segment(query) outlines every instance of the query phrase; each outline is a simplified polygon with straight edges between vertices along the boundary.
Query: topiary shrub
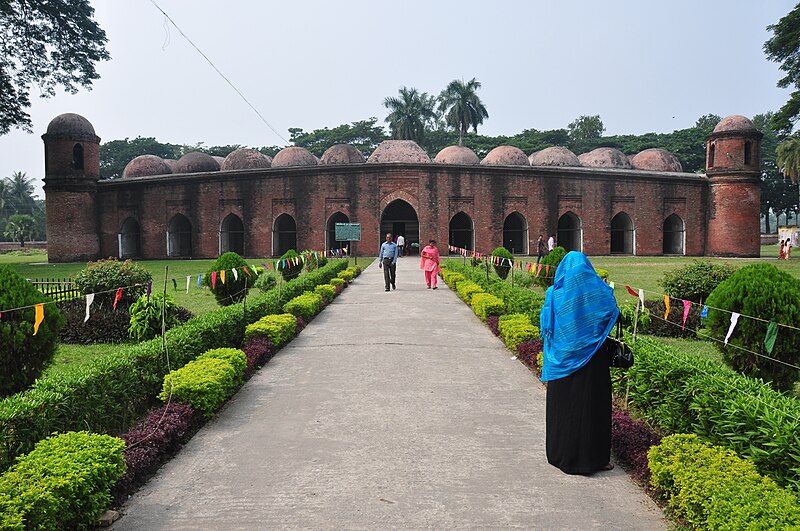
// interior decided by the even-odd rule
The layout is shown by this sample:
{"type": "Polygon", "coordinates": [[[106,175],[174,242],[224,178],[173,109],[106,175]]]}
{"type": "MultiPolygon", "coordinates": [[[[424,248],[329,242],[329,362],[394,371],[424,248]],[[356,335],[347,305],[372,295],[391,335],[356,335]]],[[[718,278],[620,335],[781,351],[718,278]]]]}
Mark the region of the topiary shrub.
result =
{"type": "MultiPolygon", "coordinates": [[[[507,277],[512,266],[505,260],[501,260],[500,264],[494,263],[494,267],[495,271],[500,278],[505,280],[507,277]]],[[[491,256],[503,259],[513,260],[513,255],[504,247],[498,247],[492,251],[491,256]]]]}
{"type": "Polygon", "coordinates": [[[727,346],[723,342],[730,325],[730,312],[737,312],[745,316],[750,316],[796,327],[800,327],[800,280],[770,264],[756,263],[744,267],[733,273],[729,278],[718,285],[708,298],[709,314],[706,326],[714,338],[721,340],[718,344],[726,363],[743,374],[769,381],[777,391],[790,391],[800,375],[795,368],[761,357],[768,356],[793,365],[800,365],[800,334],[783,329],[779,329],[772,353],[767,353],[764,343],[767,330],[767,322],[744,317],[740,318],[727,346]],[[749,352],[754,352],[762,356],[757,356],[749,352]],[[719,308],[727,311],[713,309],[719,308]]]}
{"type": "Polygon", "coordinates": [[[246,261],[234,252],[226,252],[217,259],[210,270],[203,277],[202,284],[211,289],[219,305],[226,306],[242,301],[246,296],[248,289],[253,285],[254,281],[243,269],[247,265],[246,261]],[[221,271],[225,273],[224,282],[223,283],[221,271]],[[214,281],[212,273],[216,273],[216,281],[214,281]],[[234,267],[237,271],[235,276],[233,272],[234,267]]]}
{"type": "Polygon", "coordinates": [[[665,294],[673,297],[698,303],[705,301],[716,287],[734,273],[735,269],[731,265],[713,263],[705,261],[696,261],[691,264],[665,273],[659,284],[663,287],[665,294]]]}
{"type": "Polygon", "coordinates": [[[96,294],[92,306],[92,311],[112,311],[117,289],[123,287],[122,296],[117,305],[117,310],[125,310],[146,292],[147,285],[152,279],[152,275],[147,270],[130,260],[120,261],[115,258],[109,258],[86,264],[86,268],[79,272],[75,278],[75,285],[85,294],[96,294]]]}
{"type": "Polygon", "coordinates": [[[142,296],[129,308],[130,316],[130,325],[128,331],[130,337],[138,341],[148,340],[161,335],[162,325],[162,310],[163,308],[165,330],[169,330],[178,323],[178,307],[169,294],[156,293],[148,300],[147,296],[142,296]]]}
{"type": "Polygon", "coordinates": [[[541,272],[535,279],[536,284],[545,288],[553,285],[553,283],[555,272],[562,259],[566,256],[567,252],[562,246],[556,247],[541,259],[540,264],[542,265],[541,272]],[[550,266],[548,271],[548,266],[550,266]]]}
{"type": "Polygon", "coordinates": [[[303,269],[303,264],[297,252],[289,248],[280,258],[281,261],[286,260],[286,262],[281,262],[279,266],[281,274],[286,281],[293,279],[299,276],[303,269]]]}
{"type": "Polygon", "coordinates": [[[38,329],[37,333],[33,336],[36,311],[33,305],[47,302],[46,298],[28,282],[14,272],[7,266],[0,266],[0,309],[24,308],[25,309],[4,312],[0,321],[0,396],[5,396],[27,389],[38,377],[46,366],[51,362],[57,346],[59,331],[65,321],[53,303],[43,305],[43,320],[38,329]]]}

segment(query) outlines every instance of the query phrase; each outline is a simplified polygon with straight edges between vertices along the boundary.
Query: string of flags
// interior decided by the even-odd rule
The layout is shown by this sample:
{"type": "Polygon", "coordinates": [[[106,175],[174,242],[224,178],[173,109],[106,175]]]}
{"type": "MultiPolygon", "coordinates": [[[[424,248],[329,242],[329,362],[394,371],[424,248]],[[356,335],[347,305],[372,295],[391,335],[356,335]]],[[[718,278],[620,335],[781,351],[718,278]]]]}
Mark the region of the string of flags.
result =
{"type": "Polygon", "coordinates": [[[544,274],[543,278],[552,278],[550,274],[551,267],[555,270],[551,265],[516,259],[511,259],[492,255],[450,245],[447,247],[451,253],[456,253],[466,257],[473,258],[479,261],[487,262],[495,266],[507,266],[519,270],[526,271],[536,277],[542,276],[542,272],[544,269],[544,274]]]}

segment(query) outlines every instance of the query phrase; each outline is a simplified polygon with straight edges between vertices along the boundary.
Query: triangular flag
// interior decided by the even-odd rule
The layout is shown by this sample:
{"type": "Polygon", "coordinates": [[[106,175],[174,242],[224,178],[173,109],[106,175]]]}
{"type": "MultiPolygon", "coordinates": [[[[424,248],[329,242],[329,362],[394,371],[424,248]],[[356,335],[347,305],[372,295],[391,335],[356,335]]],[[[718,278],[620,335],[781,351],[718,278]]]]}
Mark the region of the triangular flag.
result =
{"type": "Polygon", "coordinates": [[[87,295],[86,296],[86,300],[85,317],[84,322],[87,322],[90,316],[90,307],[93,302],[95,295],[96,294],[89,294],[87,295]]]}
{"type": "Polygon", "coordinates": [[[151,301],[150,300],[151,293],[152,289],[152,281],[149,281],[147,287],[146,294],[147,298],[147,302],[151,301]]]}
{"type": "Polygon", "coordinates": [[[708,311],[709,309],[707,305],[704,305],[701,312],[700,317],[703,319],[708,317],[708,311]]]}
{"type": "Polygon", "coordinates": [[[630,286],[626,285],[625,286],[625,287],[629,294],[634,297],[638,297],[638,293],[635,292],[630,286]]]}
{"type": "Polygon", "coordinates": [[[612,290],[615,289],[615,283],[612,281],[611,280],[608,284],[609,286],[612,290]]]}
{"type": "Polygon", "coordinates": [[[177,282],[175,278],[172,278],[171,280],[173,284],[173,287],[174,291],[177,291],[177,282]]]}
{"type": "Polygon", "coordinates": [[[768,354],[771,354],[777,337],[778,330],[777,323],[770,321],[767,328],[764,344],[768,354]]]}
{"type": "Polygon", "coordinates": [[[252,278],[252,276],[247,266],[242,266],[243,271],[250,277],[252,278]]]}
{"type": "Polygon", "coordinates": [[[644,291],[641,287],[639,290],[639,294],[638,294],[642,308],[644,308],[645,299],[644,295],[644,291]]]}
{"type": "Polygon", "coordinates": [[[682,326],[682,330],[686,329],[685,328],[686,321],[687,321],[691,305],[691,301],[683,300],[684,309],[682,326]]]}
{"type": "Polygon", "coordinates": [[[198,274],[197,282],[197,286],[198,288],[201,287],[202,279],[203,275],[202,274],[198,274]]]}
{"type": "Polygon", "coordinates": [[[235,281],[238,281],[238,273],[236,268],[233,268],[232,270],[234,277],[235,281]]]}
{"type": "Polygon", "coordinates": [[[223,271],[220,271],[220,279],[223,285],[224,284],[225,284],[225,276],[226,271],[225,270],[221,270],[223,271]]]}
{"type": "Polygon", "coordinates": [[[188,295],[191,279],[191,275],[187,275],[186,280],[186,292],[188,295]]]}
{"type": "Polygon", "coordinates": [[[664,320],[668,320],[668,315],[670,311],[670,297],[667,295],[664,296],[665,311],[664,316],[664,320]]]}
{"type": "Polygon", "coordinates": [[[545,277],[549,277],[549,273],[550,265],[548,264],[545,269],[546,273],[545,277]]]}
{"type": "Polygon", "coordinates": [[[37,333],[40,325],[44,318],[43,302],[35,305],[35,316],[34,331],[33,335],[35,336],[37,333]]]}
{"type": "Polygon", "coordinates": [[[727,344],[729,339],[732,334],[740,316],[740,314],[736,312],[731,312],[731,320],[729,329],[724,340],[724,343],[727,344]]]}
{"type": "Polygon", "coordinates": [[[117,303],[121,300],[123,291],[123,290],[122,286],[117,290],[113,304],[113,308],[115,311],[117,307],[117,303]]]}
{"type": "Polygon", "coordinates": [[[538,277],[540,275],[542,268],[542,264],[537,264],[537,269],[536,276],[538,277]]]}
{"type": "Polygon", "coordinates": [[[212,290],[216,288],[215,287],[217,276],[217,272],[215,271],[214,270],[211,274],[211,278],[212,290]]]}

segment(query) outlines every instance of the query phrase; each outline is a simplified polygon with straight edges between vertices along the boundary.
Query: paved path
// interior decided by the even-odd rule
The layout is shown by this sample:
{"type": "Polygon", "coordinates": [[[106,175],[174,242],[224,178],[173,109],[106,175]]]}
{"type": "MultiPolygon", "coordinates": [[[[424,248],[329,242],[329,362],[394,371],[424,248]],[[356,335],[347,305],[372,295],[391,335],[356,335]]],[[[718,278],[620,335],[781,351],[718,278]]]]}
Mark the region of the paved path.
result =
{"type": "Polygon", "coordinates": [[[344,293],[246,384],[212,420],[123,507],[125,515],[113,528],[117,530],[242,529],[413,529],[518,528],[541,529],[667,529],[661,511],[620,468],[588,477],[566,475],[545,462],[545,388],[442,282],[438,290],[426,290],[417,259],[405,257],[399,261],[397,291],[383,292],[382,273],[373,262],[344,293]]]}

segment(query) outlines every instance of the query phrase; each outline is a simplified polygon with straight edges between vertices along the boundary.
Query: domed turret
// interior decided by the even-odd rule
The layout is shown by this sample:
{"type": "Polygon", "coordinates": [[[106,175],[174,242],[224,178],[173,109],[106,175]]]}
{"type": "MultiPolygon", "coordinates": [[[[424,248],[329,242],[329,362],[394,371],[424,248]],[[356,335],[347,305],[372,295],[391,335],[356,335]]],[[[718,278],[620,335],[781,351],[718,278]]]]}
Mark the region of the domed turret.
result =
{"type": "Polygon", "coordinates": [[[381,143],[370,156],[367,161],[369,163],[431,163],[430,158],[424,150],[412,140],[386,140],[381,143]]]}
{"type": "Polygon", "coordinates": [[[478,165],[480,161],[476,154],[470,149],[464,146],[454,146],[445,147],[435,157],[434,162],[444,164],[469,165],[478,165]]]}
{"type": "Polygon", "coordinates": [[[172,170],[161,158],[153,155],[140,155],[129,162],[123,171],[122,178],[129,178],[171,174],[172,170]]]}
{"type": "Polygon", "coordinates": [[[529,166],[530,164],[527,155],[518,148],[511,146],[500,146],[491,150],[480,163],[482,165],[505,166],[529,166]]]}
{"type": "Polygon", "coordinates": [[[559,146],[553,146],[534,153],[529,158],[531,166],[553,166],[576,167],[581,165],[576,155],[567,148],[559,146]]]}
{"type": "Polygon", "coordinates": [[[716,126],[713,131],[715,133],[731,131],[757,131],[756,127],[750,119],[741,115],[731,115],[721,120],[716,126]]]}
{"type": "Polygon", "coordinates": [[[630,169],[631,165],[626,155],[614,148],[606,147],[602,147],[578,156],[580,164],[585,167],[606,168],[630,169]]]}

